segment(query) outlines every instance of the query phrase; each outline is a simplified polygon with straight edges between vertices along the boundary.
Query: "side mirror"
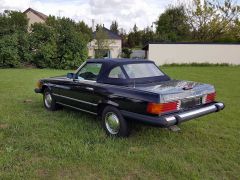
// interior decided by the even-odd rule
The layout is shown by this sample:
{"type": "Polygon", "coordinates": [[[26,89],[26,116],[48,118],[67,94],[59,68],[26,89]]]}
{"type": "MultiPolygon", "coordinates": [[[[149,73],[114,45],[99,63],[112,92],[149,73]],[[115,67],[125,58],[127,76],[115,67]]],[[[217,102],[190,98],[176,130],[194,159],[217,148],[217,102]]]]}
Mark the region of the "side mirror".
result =
{"type": "Polygon", "coordinates": [[[76,74],[72,73],[67,73],[67,78],[71,79],[75,79],[76,78],[76,74]]]}

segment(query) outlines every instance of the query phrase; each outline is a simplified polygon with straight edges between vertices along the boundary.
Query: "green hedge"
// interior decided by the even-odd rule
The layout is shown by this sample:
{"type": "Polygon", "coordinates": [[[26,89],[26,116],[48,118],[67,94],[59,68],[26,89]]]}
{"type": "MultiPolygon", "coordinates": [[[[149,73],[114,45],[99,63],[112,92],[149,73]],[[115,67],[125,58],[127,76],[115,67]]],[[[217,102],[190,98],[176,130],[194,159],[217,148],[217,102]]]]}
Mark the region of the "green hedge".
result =
{"type": "Polygon", "coordinates": [[[20,12],[12,11],[6,11],[0,15],[0,67],[4,68],[9,67],[18,67],[24,64],[31,64],[40,68],[46,68],[69,69],[78,67],[81,63],[87,59],[87,42],[89,42],[92,34],[91,30],[84,22],[76,23],[68,18],[55,18],[54,16],[50,16],[45,23],[36,23],[28,30],[28,21],[25,15],[20,12]]]}

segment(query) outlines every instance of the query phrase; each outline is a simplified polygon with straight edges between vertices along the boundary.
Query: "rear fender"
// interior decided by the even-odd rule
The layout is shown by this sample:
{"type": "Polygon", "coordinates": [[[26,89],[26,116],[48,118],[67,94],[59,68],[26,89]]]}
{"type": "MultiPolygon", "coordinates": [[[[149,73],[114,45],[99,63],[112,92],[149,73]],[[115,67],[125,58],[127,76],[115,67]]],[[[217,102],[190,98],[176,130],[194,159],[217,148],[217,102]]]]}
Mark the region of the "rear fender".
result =
{"type": "Polygon", "coordinates": [[[98,115],[101,115],[102,112],[106,106],[113,106],[117,108],[119,108],[119,104],[113,101],[109,100],[103,100],[99,102],[98,105],[98,115]]]}

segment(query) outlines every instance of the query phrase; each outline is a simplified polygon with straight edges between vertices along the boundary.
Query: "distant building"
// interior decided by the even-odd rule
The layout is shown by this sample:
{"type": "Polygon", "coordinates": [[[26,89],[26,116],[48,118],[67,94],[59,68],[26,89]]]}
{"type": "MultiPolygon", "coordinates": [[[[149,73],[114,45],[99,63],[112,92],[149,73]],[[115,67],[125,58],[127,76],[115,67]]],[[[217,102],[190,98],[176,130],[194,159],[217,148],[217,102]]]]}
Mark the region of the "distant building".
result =
{"type": "MultiPolygon", "coordinates": [[[[96,39],[94,39],[90,42],[88,44],[88,56],[91,58],[95,58],[95,55],[96,51],[101,51],[104,55],[104,57],[109,58],[117,58],[121,56],[122,48],[122,41],[121,37],[108,29],[104,27],[103,29],[106,33],[108,37],[109,44],[110,44],[108,49],[98,50],[97,47],[96,43],[96,39]]],[[[42,13],[31,8],[29,8],[22,13],[26,14],[29,21],[28,24],[29,30],[31,26],[31,25],[35,23],[45,23],[48,17],[48,16],[42,13]]],[[[93,34],[93,39],[96,35],[96,30],[93,34]]]]}
{"type": "Polygon", "coordinates": [[[130,58],[133,59],[144,59],[145,57],[145,51],[143,50],[133,50],[131,54],[130,53],[130,58]]]}
{"type": "Polygon", "coordinates": [[[31,8],[29,8],[22,13],[26,14],[27,17],[29,21],[28,23],[28,27],[30,28],[32,24],[37,23],[45,23],[45,22],[48,17],[48,16],[31,8]]]}
{"type": "Polygon", "coordinates": [[[96,30],[93,34],[93,38],[95,38],[90,42],[88,44],[88,54],[89,58],[95,58],[96,52],[97,51],[101,51],[103,54],[104,58],[119,58],[121,56],[122,48],[122,41],[121,36],[120,36],[117,34],[104,27],[103,26],[103,31],[107,33],[109,43],[109,47],[110,48],[101,50],[97,49],[96,41],[95,36],[96,38],[96,30]]]}

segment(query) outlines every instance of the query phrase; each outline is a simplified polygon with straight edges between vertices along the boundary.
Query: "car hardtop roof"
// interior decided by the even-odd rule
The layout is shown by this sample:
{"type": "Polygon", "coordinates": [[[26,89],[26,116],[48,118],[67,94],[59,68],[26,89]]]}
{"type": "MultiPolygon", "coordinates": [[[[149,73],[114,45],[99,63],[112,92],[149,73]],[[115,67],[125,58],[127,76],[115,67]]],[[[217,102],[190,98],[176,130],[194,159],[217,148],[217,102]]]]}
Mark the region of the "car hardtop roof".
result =
{"type": "Polygon", "coordinates": [[[138,63],[138,62],[142,63],[146,62],[144,63],[154,63],[154,62],[149,60],[143,59],[89,59],[91,60],[87,60],[87,62],[94,63],[104,63],[115,64],[119,64],[134,63],[138,63]]]}

